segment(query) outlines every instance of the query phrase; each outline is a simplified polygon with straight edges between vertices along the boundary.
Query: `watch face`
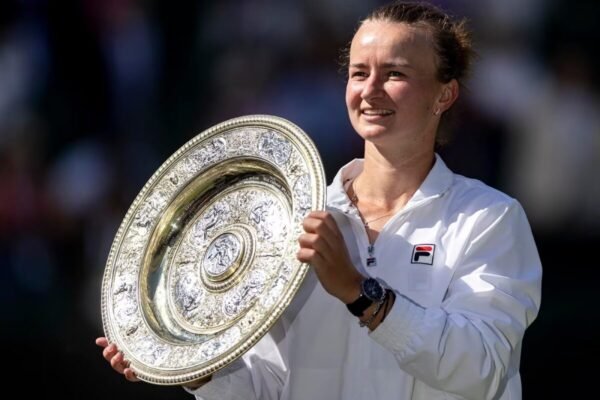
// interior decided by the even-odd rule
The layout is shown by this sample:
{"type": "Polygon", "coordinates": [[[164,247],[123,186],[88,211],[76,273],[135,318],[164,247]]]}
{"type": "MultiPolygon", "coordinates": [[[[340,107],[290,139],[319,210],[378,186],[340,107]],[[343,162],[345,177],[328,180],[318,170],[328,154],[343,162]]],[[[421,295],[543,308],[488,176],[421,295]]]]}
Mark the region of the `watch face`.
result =
{"type": "Polygon", "coordinates": [[[381,301],[384,295],[384,290],[380,283],[376,279],[372,278],[367,278],[369,279],[364,280],[362,286],[364,295],[373,301],[381,301]]]}

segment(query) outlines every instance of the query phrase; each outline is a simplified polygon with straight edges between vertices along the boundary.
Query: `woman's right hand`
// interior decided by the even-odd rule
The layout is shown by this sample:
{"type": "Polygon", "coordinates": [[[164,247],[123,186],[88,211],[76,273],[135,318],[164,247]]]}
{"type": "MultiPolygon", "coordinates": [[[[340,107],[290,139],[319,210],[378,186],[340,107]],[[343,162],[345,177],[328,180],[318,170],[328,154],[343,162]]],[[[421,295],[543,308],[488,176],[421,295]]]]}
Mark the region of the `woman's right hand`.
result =
{"type": "MultiPolygon", "coordinates": [[[[103,352],[103,356],[110,364],[113,369],[119,373],[125,376],[126,379],[132,382],[139,382],[140,380],[129,366],[129,362],[125,360],[122,352],[118,350],[117,346],[114,344],[109,344],[107,337],[100,337],[96,339],[96,344],[104,349],[103,352]]],[[[212,376],[213,375],[182,385],[192,390],[195,390],[207,383],[211,380],[212,376]]]]}
{"type": "Polygon", "coordinates": [[[129,362],[125,360],[123,354],[117,347],[114,343],[109,344],[107,337],[100,337],[95,340],[97,345],[103,348],[103,356],[110,364],[113,369],[119,373],[125,376],[128,381],[134,382],[138,382],[140,381],[135,374],[131,368],[129,368],[129,362]]]}

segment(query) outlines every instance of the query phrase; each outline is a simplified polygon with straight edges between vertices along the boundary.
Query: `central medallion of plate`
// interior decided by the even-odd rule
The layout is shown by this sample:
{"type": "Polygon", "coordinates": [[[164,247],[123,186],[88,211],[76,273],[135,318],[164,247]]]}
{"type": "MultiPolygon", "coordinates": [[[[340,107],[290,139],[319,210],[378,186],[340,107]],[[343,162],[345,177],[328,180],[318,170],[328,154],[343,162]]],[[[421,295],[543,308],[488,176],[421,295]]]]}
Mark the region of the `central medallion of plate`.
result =
{"type": "Polygon", "coordinates": [[[231,275],[236,270],[239,265],[239,260],[242,253],[242,244],[240,238],[236,235],[232,233],[225,233],[220,235],[209,245],[204,258],[203,266],[208,277],[212,280],[219,281],[224,279],[231,275]]]}

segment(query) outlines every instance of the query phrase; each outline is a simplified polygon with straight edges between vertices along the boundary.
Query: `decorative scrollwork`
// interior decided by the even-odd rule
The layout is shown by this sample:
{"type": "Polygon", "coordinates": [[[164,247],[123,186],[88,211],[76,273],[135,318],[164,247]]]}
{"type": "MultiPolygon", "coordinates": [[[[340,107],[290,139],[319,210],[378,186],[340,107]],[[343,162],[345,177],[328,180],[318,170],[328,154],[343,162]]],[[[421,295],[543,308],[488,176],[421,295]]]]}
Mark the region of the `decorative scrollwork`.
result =
{"type": "Polygon", "coordinates": [[[110,341],[116,342],[139,377],[148,382],[162,384],[181,384],[210,374],[239,357],[262,337],[281,314],[299,287],[307,268],[293,257],[301,220],[310,209],[322,209],[324,205],[324,180],[321,162],[312,143],[299,128],[280,118],[265,116],[250,116],[224,122],[202,133],[187,143],[163,164],[142,189],[124,219],[112,245],[106,266],[102,289],[102,314],[105,332],[110,341]]]}

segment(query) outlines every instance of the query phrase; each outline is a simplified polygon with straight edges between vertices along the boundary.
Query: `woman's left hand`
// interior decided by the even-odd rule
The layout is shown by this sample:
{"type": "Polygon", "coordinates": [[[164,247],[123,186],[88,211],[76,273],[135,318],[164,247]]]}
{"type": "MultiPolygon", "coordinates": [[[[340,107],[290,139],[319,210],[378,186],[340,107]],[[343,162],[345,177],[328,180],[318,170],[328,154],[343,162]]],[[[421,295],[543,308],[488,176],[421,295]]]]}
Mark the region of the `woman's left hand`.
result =
{"type": "Polygon", "coordinates": [[[346,304],[351,303],[359,297],[361,291],[360,284],[364,277],[359,273],[351,262],[343,236],[331,214],[325,211],[313,211],[303,221],[304,234],[300,235],[299,239],[300,249],[297,254],[297,258],[302,262],[309,263],[314,269],[322,285],[327,292],[336,297],[346,304]]]}

